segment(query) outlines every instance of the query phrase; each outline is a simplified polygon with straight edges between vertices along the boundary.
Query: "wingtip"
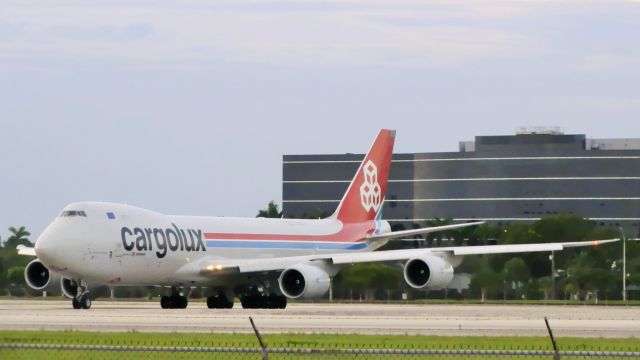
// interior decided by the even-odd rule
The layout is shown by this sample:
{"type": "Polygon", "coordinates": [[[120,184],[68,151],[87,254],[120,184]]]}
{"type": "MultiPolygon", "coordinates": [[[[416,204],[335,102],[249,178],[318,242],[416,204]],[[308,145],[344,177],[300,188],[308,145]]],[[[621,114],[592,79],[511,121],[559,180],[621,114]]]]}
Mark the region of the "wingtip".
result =
{"type": "Polygon", "coordinates": [[[618,238],[613,238],[615,239],[597,240],[593,240],[592,243],[594,247],[597,247],[603,244],[611,243],[620,241],[622,239],[618,238]]]}

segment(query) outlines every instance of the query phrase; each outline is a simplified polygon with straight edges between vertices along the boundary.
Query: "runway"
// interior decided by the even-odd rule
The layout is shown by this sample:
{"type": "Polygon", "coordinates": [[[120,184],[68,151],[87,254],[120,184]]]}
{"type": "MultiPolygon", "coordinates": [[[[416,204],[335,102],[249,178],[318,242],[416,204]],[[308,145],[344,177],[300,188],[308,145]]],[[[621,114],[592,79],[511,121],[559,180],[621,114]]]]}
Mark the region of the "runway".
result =
{"type": "Polygon", "coordinates": [[[555,335],[569,337],[640,337],[640,307],[604,306],[536,306],[514,305],[410,305],[360,304],[291,304],[284,310],[260,310],[236,308],[229,310],[207,309],[203,302],[192,302],[187,309],[161,309],[157,302],[125,302],[95,301],[91,310],[74,310],[68,301],[2,300],[0,304],[0,330],[67,330],[100,331],[177,332],[252,332],[248,319],[251,315],[262,333],[344,333],[373,334],[410,334],[452,336],[547,336],[543,317],[547,316],[555,335]]]}

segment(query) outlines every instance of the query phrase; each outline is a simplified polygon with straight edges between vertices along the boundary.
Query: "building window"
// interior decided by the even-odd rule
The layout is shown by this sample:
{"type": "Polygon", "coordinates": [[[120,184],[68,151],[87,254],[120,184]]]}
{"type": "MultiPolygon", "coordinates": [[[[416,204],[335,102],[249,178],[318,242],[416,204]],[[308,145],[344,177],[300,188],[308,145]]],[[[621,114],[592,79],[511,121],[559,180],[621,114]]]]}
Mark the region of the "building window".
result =
{"type": "Polygon", "coordinates": [[[394,208],[397,207],[397,202],[392,200],[397,200],[397,195],[391,195],[390,198],[389,206],[390,208],[394,208]]]}

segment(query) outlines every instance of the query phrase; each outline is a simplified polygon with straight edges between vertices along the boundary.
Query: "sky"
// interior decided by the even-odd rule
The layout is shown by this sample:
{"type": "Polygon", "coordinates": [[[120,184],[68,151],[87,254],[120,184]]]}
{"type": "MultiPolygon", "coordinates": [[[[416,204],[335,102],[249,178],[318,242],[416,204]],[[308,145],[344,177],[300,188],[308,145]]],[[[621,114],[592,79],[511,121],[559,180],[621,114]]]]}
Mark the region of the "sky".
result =
{"type": "Polygon", "coordinates": [[[597,138],[640,137],[640,1],[509,1],[323,0],[143,1],[1,0],[0,9],[0,234],[6,240],[8,226],[27,226],[34,240],[68,203],[85,200],[108,201],[131,204],[169,214],[253,216],[271,200],[281,203],[282,154],[364,153],[381,127],[397,129],[395,153],[457,151],[460,140],[471,140],[478,135],[509,135],[522,126],[559,126],[567,133],[578,133],[597,138]]]}

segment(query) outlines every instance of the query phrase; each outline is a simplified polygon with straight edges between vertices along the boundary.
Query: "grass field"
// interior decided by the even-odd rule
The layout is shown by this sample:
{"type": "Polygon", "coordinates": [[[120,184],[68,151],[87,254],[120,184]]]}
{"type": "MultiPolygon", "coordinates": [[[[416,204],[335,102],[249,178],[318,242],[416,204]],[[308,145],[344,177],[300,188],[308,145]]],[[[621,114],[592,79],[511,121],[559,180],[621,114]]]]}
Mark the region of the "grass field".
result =
{"type": "MultiPolygon", "coordinates": [[[[26,350],[0,349],[0,359],[176,359],[260,359],[259,348],[255,335],[247,334],[217,334],[153,333],[95,333],[87,332],[1,331],[0,336],[0,343],[7,344],[18,343],[41,344],[140,346],[185,347],[232,347],[255,348],[255,353],[196,353],[94,351],[66,350],[26,350]]],[[[517,350],[552,350],[549,338],[539,337],[466,337],[398,336],[299,334],[266,334],[263,338],[269,348],[324,349],[466,349],[517,350]]],[[[604,351],[640,351],[640,339],[609,339],[559,338],[558,343],[560,350],[579,351],[585,350],[604,351]]],[[[301,355],[289,354],[270,354],[269,359],[340,359],[389,358],[389,356],[330,354],[301,355]]],[[[405,359],[462,359],[470,357],[454,357],[450,355],[434,357],[418,356],[401,356],[405,359]]],[[[545,358],[549,357],[526,357],[472,356],[473,359],[525,358],[530,359],[545,358]]]]}

